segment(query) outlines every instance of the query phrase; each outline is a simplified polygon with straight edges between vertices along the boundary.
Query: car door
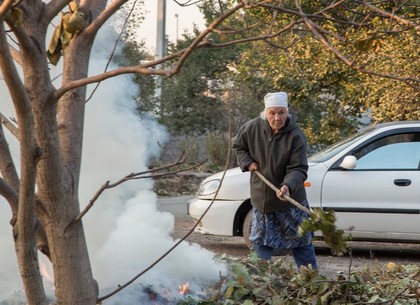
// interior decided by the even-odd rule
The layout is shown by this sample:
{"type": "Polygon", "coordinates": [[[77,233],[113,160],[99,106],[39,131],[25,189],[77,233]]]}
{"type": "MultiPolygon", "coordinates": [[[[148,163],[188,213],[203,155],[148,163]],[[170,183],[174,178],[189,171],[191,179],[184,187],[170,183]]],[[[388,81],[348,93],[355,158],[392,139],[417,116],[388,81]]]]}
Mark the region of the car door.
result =
{"type": "Polygon", "coordinates": [[[334,209],[338,217],[337,225],[345,229],[353,227],[352,235],[356,238],[369,238],[389,240],[420,240],[420,132],[407,131],[403,132],[388,133],[382,136],[377,136],[352,150],[346,155],[353,155],[357,158],[356,168],[349,170],[339,168],[340,160],[334,164],[325,176],[322,187],[322,205],[324,209],[334,209]]]}

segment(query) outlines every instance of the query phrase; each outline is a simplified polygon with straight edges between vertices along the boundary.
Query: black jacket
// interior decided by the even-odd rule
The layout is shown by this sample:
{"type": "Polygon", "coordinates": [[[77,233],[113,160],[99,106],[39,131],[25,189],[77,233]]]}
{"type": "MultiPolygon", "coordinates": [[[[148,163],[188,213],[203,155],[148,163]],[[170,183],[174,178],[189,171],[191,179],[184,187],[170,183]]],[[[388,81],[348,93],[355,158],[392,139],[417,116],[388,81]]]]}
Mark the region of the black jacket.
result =
{"type": "MultiPolygon", "coordinates": [[[[248,171],[249,164],[253,161],[258,163],[262,174],[276,186],[279,187],[284,184],[288,186],[290,190],[290,196],[301,204],[306,198],[306,192],[304,188],[304,181],[306,180],[308,167],[307,158],[307,149],[306,140],[302,132],[297,125],[294,116],[289,116],[284,127],[277,134],[272,135],[268,121],[260,117],[251,120],[243,125],[239,130],[237,135],[233,140],[233,150],[236,155],[240,168],[244,171],[248,171]]],[[[293,205],[288,202],[278,199],[273,190],[269,187],[253,172],[250,179],[251,204],[256,208],[266,213],[270,213],[284,209],[293,205]]]]}

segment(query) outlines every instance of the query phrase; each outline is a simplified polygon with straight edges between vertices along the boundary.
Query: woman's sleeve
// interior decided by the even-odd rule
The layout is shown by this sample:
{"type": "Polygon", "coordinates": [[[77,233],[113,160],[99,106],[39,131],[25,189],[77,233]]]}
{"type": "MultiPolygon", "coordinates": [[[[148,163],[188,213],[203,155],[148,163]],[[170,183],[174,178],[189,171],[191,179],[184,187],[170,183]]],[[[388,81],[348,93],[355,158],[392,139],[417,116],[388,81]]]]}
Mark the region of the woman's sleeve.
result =
{"type": "Polygon", "coordinates": [[[238,133],[232,140],[232,145],[233,153],[235,154],[239,166],[243,172],[248,171],[248,167],[250,163],[254,161],[251,156],[249,150],[248,140],[247,137],[246,128],[242,127],[241,127],[238,133]]]}

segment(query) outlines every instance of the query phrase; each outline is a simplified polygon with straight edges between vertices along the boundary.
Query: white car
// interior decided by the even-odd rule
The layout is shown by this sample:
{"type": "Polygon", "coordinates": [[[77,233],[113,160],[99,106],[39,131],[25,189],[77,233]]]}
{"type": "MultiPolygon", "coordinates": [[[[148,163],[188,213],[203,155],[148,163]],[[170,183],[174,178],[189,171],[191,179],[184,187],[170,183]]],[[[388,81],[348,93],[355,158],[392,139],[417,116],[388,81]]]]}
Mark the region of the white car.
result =
{"type": "MultiPolygon", "coordinates": [[[[308,199],[312,208],[334,209],[337,217],[337,226],[345,230],[352,228],[351,234],[353,239],[383,241],[420,242],[420,121],[407,121],[378,124],[368,127],[338,143],[327,148],[309,157],[308,179],[305,183],[308,199]]],[[[205,179],[201,184],[195,198],[188,203],[188,213],[194,220],[199,221],[196,231],[205,234],[229,236],[244,236],[247,245],[251,218],[251,209],[249,185],[249,172],[243,173],[238,167],[215,174],[205,179]],[[201,218],[211,204],[209,211],[201,218]]]]}

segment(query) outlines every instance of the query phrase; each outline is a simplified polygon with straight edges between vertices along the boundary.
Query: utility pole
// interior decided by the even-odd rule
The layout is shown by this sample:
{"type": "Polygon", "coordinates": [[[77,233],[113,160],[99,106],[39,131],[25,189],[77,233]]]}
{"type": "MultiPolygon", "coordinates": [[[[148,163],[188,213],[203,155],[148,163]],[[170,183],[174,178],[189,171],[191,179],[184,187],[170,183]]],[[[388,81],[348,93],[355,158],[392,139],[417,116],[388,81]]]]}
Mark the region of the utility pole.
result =
{"type": "Polygon", "coordinates": [[[166,54],[166,35],[165,31],[166,25],[166,0],[158,0],[157,21],[157,30],[156,51],[156,55],[155,53],[156,58],[161,58],[165,56],[166,54]]]}
{"type": "MultiPolygon", "coordinates": [[[[166,35],[165,31],[166,27],[166,0],[158,0],[157,17],[157,35],[156,46],[155,59],[160,59],[167,55],[166,52],[166,35]]],[[[156,76],[156,85],[155,96],[159,98],[162,94],[162,83],[161,76],[156,76]]],[[[159,69],[161,68],[159,64],[156,68],[159,69]]],[[[162,111],[162,105],[160,105],[160,111],[162,111]]]]}
{"type": "Polygon", "coordinates": [[[176,40],[177,42],[179,38],[178,33],[178,24],[179,26],[178,21],[179,21],[178,18],[179,16],[176,12],[175,16],[176,20],[176,40]]]}

